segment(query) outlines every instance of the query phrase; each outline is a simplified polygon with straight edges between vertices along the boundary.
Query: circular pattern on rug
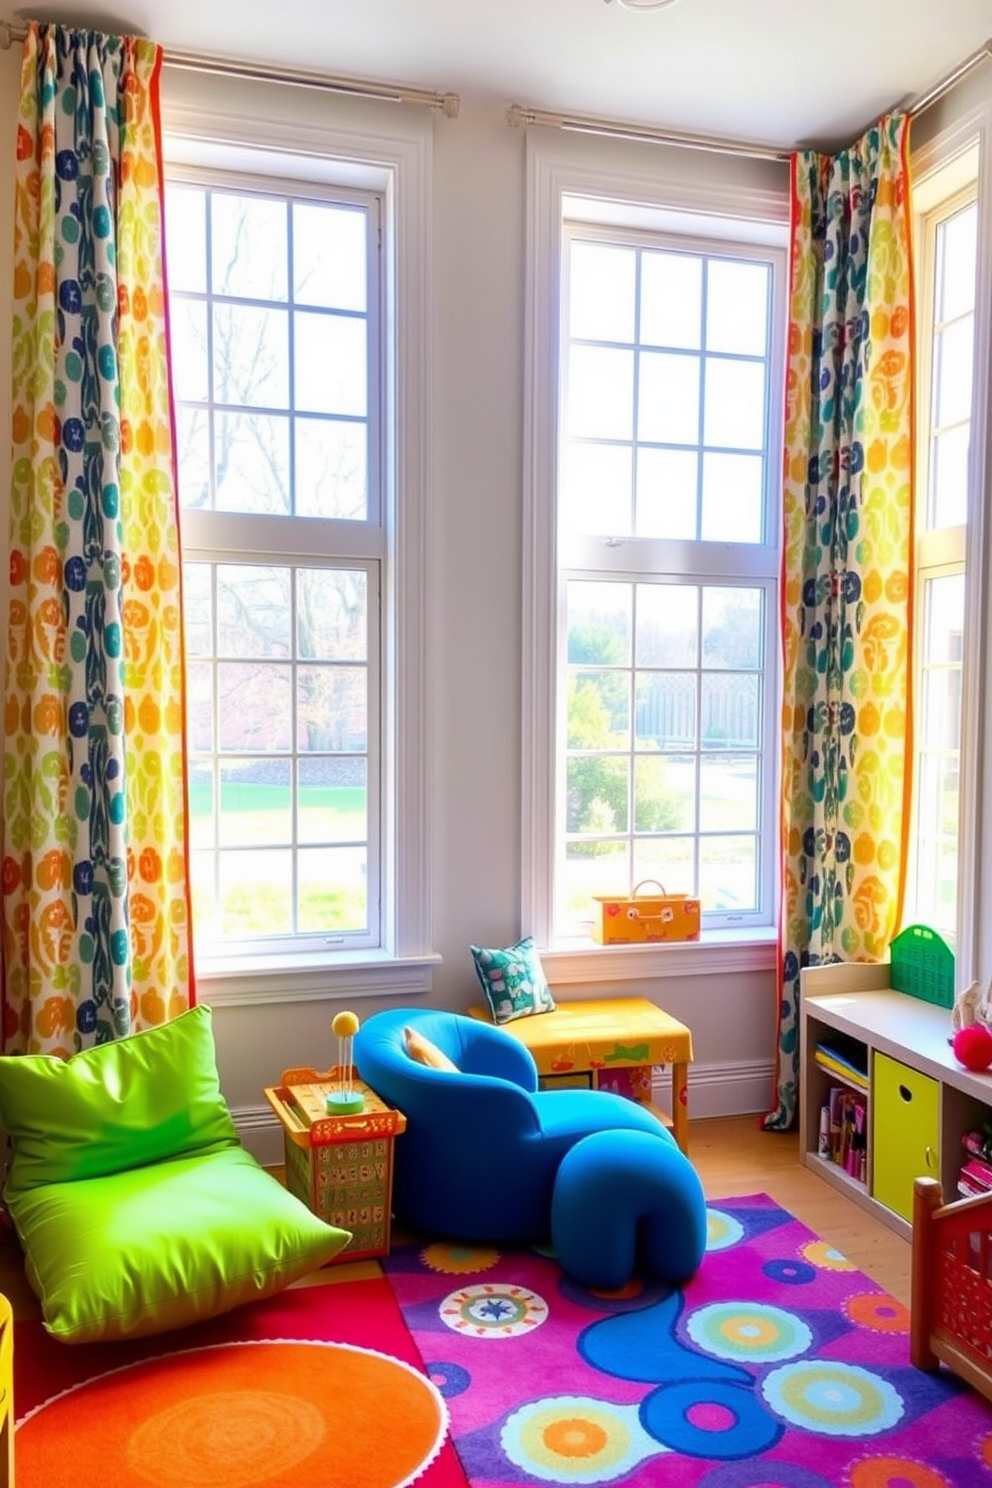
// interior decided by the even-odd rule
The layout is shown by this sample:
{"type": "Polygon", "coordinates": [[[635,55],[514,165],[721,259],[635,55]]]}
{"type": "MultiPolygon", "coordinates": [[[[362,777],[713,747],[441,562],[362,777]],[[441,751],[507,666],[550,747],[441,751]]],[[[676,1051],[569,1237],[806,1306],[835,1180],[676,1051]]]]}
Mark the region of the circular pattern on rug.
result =
{"type": "Polygon", "coordinates": [[[441,1243],[431,1243],[420,1252],[420,1259],[428,1269],[441,1274],[472,1274],[489,1270],[497,1263],[501,1253],[496,1249],[441,1243]]]}
{"type": "Polygon", "coordinates": [[[469,1286],[449,1294],[440,1304],[439,1315],[442,1321],[454,1331],[476,1337],[499,1338],[517,1337],[543,1324],[548,1316],[548,1305],[539,1295],[526,1288],[508,1283],[483,1284],[469,1286]]]}
{"type": "Polygon", "coordinates": [[[857,1268],[838,1250],[823,1240],[814,1240],[802,1246],[801,1253],[812,1265],[820,1269],[842,1272],[853,1272],[857,1268]]]}
{"type": "Polygon", "coordinates": [[[699,1488],[836,1488],[836,1484],[816,1473],[800,1465],[763,1458],[760,1463],[749,1461],[725,1464],[715,1469],[700,1480],[699,1488]]]}
{"type": "Polygon", "coordinates": [[[851,1488],[953,1488],[952,1480],[925,1464],[909,1458],[890,1456],[867,1458],[855,1464],[851,1472],[851,1488]]]}
{"type": "Polygon", "coordinates": [[[461,1394],[471,1385],[471,1374],[462,1366],[452,1361],[432,1361],[424,1365],[429,1378],[444,1399],[451,1399],[461,1394]]]}
{"type": "Polygon", "coordinates": [[[698,1458],[727,1459],[752,1457],[771,1448],[783,1435],[783,1428],[764,1408],[750,1387],[717,1381],[684,1381],[658,1388],[642,1402],[640,1413],[644,1427],[653,1437],[671,1450],[698,1458]]]}
{"type": "Polygon", "coordinates": [[[577,1396],[561,1396],[530,1402],[509,1415],[500,1433],[500,1444],[509,1462],[529,1475],[549,1483],[570,1485],[608,1482],[628,1476],[643,1460],[659,1453],[658,1443],[645,1433],[638,1420],[638,1407],[577,1396]]]}
{"type": "Polygon", "coordinates": [[[910,1310],[895,1299],[885,1294],[873,1293],[861,1293],[848,1298],[841,1304],[843,1313],[856,1325],[875,1332],[901,1334],[908,1334],[910,1330],[910,1310]]]}
{"type": "Polygon", "coordinates": [[[744,1237],[744,1227],[735,1217],[719,1209],[708,1208],[706,1212],[707,1224],[707,1232],[706,1251],[711,1252],[723,1250],[737,1244],[744,1237]]]}
{"type": "Polygon", "coordinates": [[[804,1285],[815,1281],[817,1270],[806,1262],[793,1259],[781,1259],[766,1262],[762,1268],[763,1274],[773,1281],[788,1285],[804,1285]]]}
{"type": "Polygon", "coordinates": [[[691,1313],[686,1322],[686,1329],[692,1341],[707,1352],[719,1358],[749,1363],[763,1363],[793,1358],[806,1352],[812,1341],[812,1331],[799,1316],[774,1306],[741,1302],[723,1302],[702,1307],[691,1313]]]}
{"type": "Polygon", "coordinates": [[[813,1432],[833,1436],[856,1437],[873,1435],[896,1425],[905,1412],[902,1397],[885,1379],[858,1366],[841,1362],[816,1360],[780,1366],[762,1381],[761,1390],[771,1409],[791,1424],[813,1432]]]}
{"type": "Polygon", "coordinates": [[[403,1488],[417,1479],[439,1451],[447,1429],[447,1410],[436,1387],[409,1364],[377,1352],[345,1344],[280,1340],[219,1345],[161,1356],[119,1369],[76,1385],[32,1411],[17,1427],[17,1481],[20,1488],[73,1488],[81,1482],[113,1484],[113,1488],[297,1488],[301,1482],[333,1481],[368,1488],[403,1488]]]}

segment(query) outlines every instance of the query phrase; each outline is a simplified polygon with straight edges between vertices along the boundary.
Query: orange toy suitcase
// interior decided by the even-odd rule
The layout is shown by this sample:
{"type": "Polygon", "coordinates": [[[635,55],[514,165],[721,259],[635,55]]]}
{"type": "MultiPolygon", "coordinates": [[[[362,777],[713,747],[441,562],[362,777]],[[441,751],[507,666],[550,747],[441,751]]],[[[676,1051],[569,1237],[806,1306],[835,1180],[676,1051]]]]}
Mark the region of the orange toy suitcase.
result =
{"type": "Polygon", "coordinates": [[[597,907],[594,913],[592,932],[593,939],[604,945],[698,940],[700,933],[700,900],[683,894],[668,894],[656,880],[645,880],[636,885],[629,896],[593,895],[597,907]],[[656,894],[642,894],[641,890],[652,883],[660,891],[656,894]]]}

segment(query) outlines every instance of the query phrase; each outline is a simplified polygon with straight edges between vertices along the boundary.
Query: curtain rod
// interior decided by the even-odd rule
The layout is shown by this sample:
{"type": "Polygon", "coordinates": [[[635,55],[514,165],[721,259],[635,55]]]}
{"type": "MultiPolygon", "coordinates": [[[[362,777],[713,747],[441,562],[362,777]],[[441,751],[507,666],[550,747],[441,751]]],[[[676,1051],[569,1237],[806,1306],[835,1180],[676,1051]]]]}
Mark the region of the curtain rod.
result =
{"type": "MultiPolygon", "coordinates": [[[[624,140],[667,144],[680,147],[753,158],[787,162],[793,153],[774,146],[737,139],[669,130],[649,125],[583,115],[564,115],[514,104],[507,109],[506,122],[515,128],[536,124],[573,132],[624,140]]],[[[909,104],[905,111],[912,116],[920,113],[940,98],[977,65],[992,55],[992,37],[983,46],[959,64],[936,84],[909,104]]]]}
{"type": "MultiPolygon", "coordinates": [[[[459,115],[460,95],[450,92],[442,93],[372,80],[332,75],[311,71],[291,69],[273,70],[272,65],[198,54],[163,50],[163,64],[176,69],[245,80],[261,80],[370,100],[429,106],[450,118],[459,115]]],[[[0,21],[0,49],[8,49],[16,42],[22,42],[27,34],[27,26],[0,21]]]]}

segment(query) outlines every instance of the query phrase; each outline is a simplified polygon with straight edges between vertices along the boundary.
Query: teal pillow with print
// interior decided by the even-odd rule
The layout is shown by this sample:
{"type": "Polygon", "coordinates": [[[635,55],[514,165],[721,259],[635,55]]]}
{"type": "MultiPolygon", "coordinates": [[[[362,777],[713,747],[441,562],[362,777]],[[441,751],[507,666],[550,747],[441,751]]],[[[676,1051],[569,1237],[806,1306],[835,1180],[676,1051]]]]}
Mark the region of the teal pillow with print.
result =
{"type": "Polygon", "coordinates": [[[526,937],[509,948],[492,949],[470,946],[476,971],[485,993],[495,1023],[502,1024],[522,1017],[554,1011],[555,1005],[532,937],[526,937]]]}

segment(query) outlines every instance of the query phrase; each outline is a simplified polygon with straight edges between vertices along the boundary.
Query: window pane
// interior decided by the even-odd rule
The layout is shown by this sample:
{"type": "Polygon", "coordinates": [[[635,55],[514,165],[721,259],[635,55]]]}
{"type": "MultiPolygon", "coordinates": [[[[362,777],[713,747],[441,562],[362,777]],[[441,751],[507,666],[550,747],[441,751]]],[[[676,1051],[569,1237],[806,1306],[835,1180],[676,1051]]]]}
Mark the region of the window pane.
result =
{"type": "Polygon", "coordinates": [[[723,673],[704,673],[701,680],[701,722],[700,731],[702,748],[719,748],[736,749],[756,747],[759,737],[759,680],[755,675],[723,673]]]}
{"type": "Polygon", "coordinates": [[[592,917],[594,894],[627,894],[631,884],[628,845],[625,839],[619,842],[589,840],[567,843],[560,880],[560,899],[559,918],[567,934],[588,933],[592,917]]]}
{"type": "Polygon", "coordinates": [[[367,715],[367,680],[365,668],[305,665],[297,668],[297,748],[301,751],[341,752],[364,753],[368,746],[367,715]]]}
{"type": "Polygon", "coordinates": [[[637,456],[636,531],[638,536],[694,540],[697,536],[697,501],[698,455],[693,451],[641,447],[637,456]]]}
{"type": "Polygon", "coordinates": [[[631,653],[632,617],[632,591],[630,585],[613,583],[575,582],[568,583],[567,655],[569,663],[628,665],[631,653]]]}
{"type": "Polygon", "coordinates": [[[936,299],[938,321],[945,322],[972,310],[975,302],[976,287],[977,205],[971,204],[939,224],[937,231],[937,272],[938,292],[936,299]]]}
{"type": "Polygon", "coordinates": [[[252,299],[285,301],[288,296],[287,237],[287,210],[284,202],[266,198],[215,192],[212,196],[212,289],[214,293],[252,299]]]}
{"type": "Polygon", "coordinates": [[[192,761],[187,770],[190,840],[192,849],[209,848],[215,845],[214,811],[215,805],[215,796],[213,770],[210,765],[201,761],[192,761]]]}
{"type": "Polygon", "coordinates": [[[177,455],[179,495],[183,509],[209,509],[212,503],[210,474],[209,415],[205,410],[178,405],[176,409],[177,455]]]}
{"type": "Polygon", "coordinates": [[[711,259],[707,266],[706,350],[763,357],[767,351],[769,272],[767,265],[711,259]]]}
{"type": "Polygon", "coordinates": [[[170,303],[170,358],[175,398],[189,402],[205,402],[210,395],[207,341],[207,307],[204,302],[190,300],[175,296],[170,303]]]}
{"type": "Polygon", "coordinates": [[[282,310],[263,309],[248,305],[215,304],[213,312],[213,339],[214,398],[219,402],[240,406],[285,409],[289,406],[288,347],[288,314],[282,310]]]}
{"type": "Polygon", "coordinates": [[[765,366],[761,363],[726,360],[707,357],[706,364],[704,439],[706,445],[749,450],[762,450],[765,443],[765,366]]]}
{"type": "Polygon", "coordinates": [[[703,832],[753,830],[757,828],[757,756],[741,754],[733,756],[703,755],[700,766],[700,825],[703,832]]]}
{"type": "Polygon", "coordinates": [[[706,453],[703,457],[702,539],[708,541],[760,543],[763,539],[764,509],[764,456],[706,453]]]}
{"type": "Polygon", "coordinates": [[[679,832],[693,831],[695,827],[695,796],[690,763],[670,756],[640,756],[634,762],[634,831],[638,833],[679,832]]]}
{"type": "Polygon", "coordinates": [[[275,514],[288,514],[290,510],[289,418],[254,413],[218,414],[215,423],[216,505],[219,510],[275,514]]]}
{"type": "Polygon", "coordinates": [[[183,616],[186,656],[210,656],[212,648],[212,597],[210,581],[211,571],[208,565],[196,563],[185,565],[183,587],[183,616]]]}
{"type": "Polygon", "coordinates": [[[703,664],[709,668],[761,668],[764,622],[762,594],[759,589],[745,589],[726,586],[708,586],[703,591],[703,664]]]}
{"type": "Polygon", "coordinates": [[[289,850],[259,849],[235,849],[219,853],[219,871],[221,906],[221,933],[228,938],[243,939],[292,933],[292,855],[289,850]]]}
{"type": "Polygon", "coordinates": [[[592,439],[631,439],[633,430],[633,356],[632,352],[600,347],[574,346],[570,353],[568,373],[568,405],[567,430],[569,434],[592,439]]]}
{"type": "Polygon", "coordinates": [[[731,914],[752,911],[758,907],[757,892],[757,838],[747,835],[703,837],[700,843],[700,869],[699,890],[702,912],[720,911],[731,914]]]}
{"type": "Polygon", "coordinates": [[[168,281],[170,292],[175,293],[181,291],[204,293],[207,288],[206,263],[206,193],[201,189],[191,186],[170,185],[165,191],[165,216],[168,281]]]}
{"type": "Polygon", "coordinates": [[[696,742],[696,674],[664,673],[659,674],[637,673],[635,698],[636,740],[638,747],[663,748],[692,748],[696,742]]]}
{"type": "Polygon", "coordinates": [[[567,832],[588,836],[600,836],[628,830],[629,812],[630,769],[628,759],[593,755],[576,755],[569,758],[567,764],[567,832]]]}
{"type": "Polygon", "coordinates": [[[365,760],[324,757],[302,758],[298,764],[298,837],[301,842],[315,844],[365,842],[368,830],[368,802],[367,769],[365,760]]]}
{"type": "Polygon", "coordinates": [[[692,356],[646,352],[641,356],[638,407],[638,439],[658,442],[697,444],[699,439],[699,358],[692,356]]]}
{"type": "Polygon", "coordinates": [[[290,716],[291,696],[291,672],[288,666],[269,666],[256,663],[220,663],[217,668],[218,703],[220,736],[219,746],[222,751],[285,752],[291,748],[290,716]]]}
{"type": "Polygon", "coordinates": [[[927,664],[945,663],[960,667],[963,658],[965,585],[964,573],[927,580],[925,587],[925,660],[927,664]]]}
{"type": "Polygon", "coordinates": [[[321,932],[333,935],[366,930],[368,921],[367,884],[367,860],[364,848],[302,848],[298,854],[299,892],[299,930],[303,933],[321,932]]]}
{"type": "Polygon", "coordinates": [[[368,578],[363,570],[337,569],[298,569],[297,574],[297,644],[299,657],[316,660],[365,660],[367,656],[368,616],[368,578]]]}
{"type": "Polygon", "coordinates": [[[560,521],[562,530],[577,534],[628,535],[631,531],[631,449],[629,445],[614,445],[570,441],[564,446],[560,479],[560,521]]]}
{"type": "Polygon", "coordinates": [[[655,880],[669,893],[696,894],[694,839],[686,835],[660,838],[635,839],[630,887],[645,880],[655,880]]]}
{"type": "Polygon", "coordinates": [[[289,657],[292,648],[290,569],[260,565],[233,565],[217,564],[217,655],[224,657],[289,657]]]}
{"type": "Polygon", "coordinates": [[[296,443],[296,514],[300,516],[364,521],[368,515],[367,424],[300,417],[294,420],[296,443]]]}
{"type": "Polygon", "coordinates": [[[213,673],[210,664],[188,662],[186,672],[187,743],[190,749],[208,751],[214,747],[213,730],[213,673]]]}
{"type": "Polygon", "coordinates": [[[696,666],[698,653],[698,609],[699,591],[695,586],[683,584],[642,584],[637,587],[636,661],[639,666],[672,667],[696,666]]]}
{"type": "Polygon", "coordinates": [[[220,845],[224,847],[259,845],[289,845],[292,841],[292,798],[289,760],[253,759],[223,762],[220,766],[220,806],[219,823],[220,845]]]}
{"type": "Polygon", "coordinates": [[[628,748],[630,739],[630,712],[629,675],[624,672],[605,672],[583,671],[575,677],[573,686],[569,689],[568,708],[568,742],[570,748],[628,748]]]}
{"type": "Polygon", "coordinates": [[[968,420],[971,412],[974,321],[972,314],[936,332],[934,350],[934,423],[941,426],[968,420]]]}
{"type": "Polygon", "coordinates": [[[293,294],[296,301],[308,305],[364,312],[368,305],[366,260],[367,250],[367,215],[364,209],[296,202],[292,210],[293,232],[293,294]]]}
{"type": "Polygon", "coordinates": [[[642,270],[640,337],[643,343],[674,349],[698,350],[701,346],[702,316],[702,259],[688,254],[648,251],[643,254],[642,270]]]}
{"type": "Polygon", "coordinates": [[[570,262],[569,306],[570,334],[574,339],[632,343],[634,336],[635,285],[636,259],[633,249],[577,241],[573,246],[570,262]]]}
{"type": "Polygon", "coordinates": [[[365,319],[299,312],[294,317],[295,357],[295,406],[302,411],[353,416],[364,419],[368,408],[367,367],[367,329],[365,319]]]}
{"type": "Polygon", "coordinates": [[[931,440],[930,496],[930,510],[928,514],[928,526],[933,529],[962,525],[967,521],[969,449],[970,445],[970,423],[936,432],[931,440]]]}

